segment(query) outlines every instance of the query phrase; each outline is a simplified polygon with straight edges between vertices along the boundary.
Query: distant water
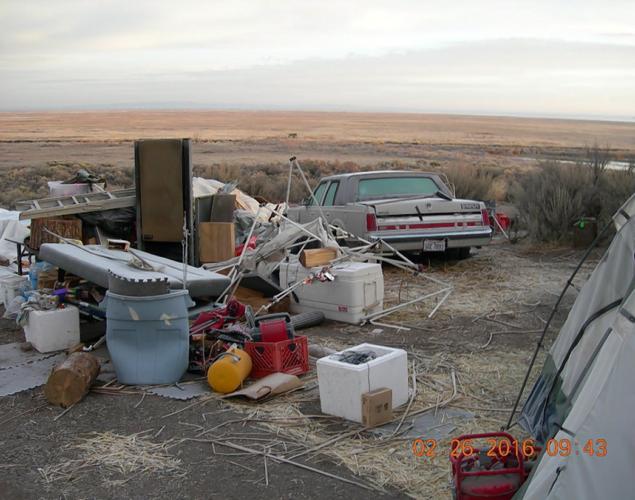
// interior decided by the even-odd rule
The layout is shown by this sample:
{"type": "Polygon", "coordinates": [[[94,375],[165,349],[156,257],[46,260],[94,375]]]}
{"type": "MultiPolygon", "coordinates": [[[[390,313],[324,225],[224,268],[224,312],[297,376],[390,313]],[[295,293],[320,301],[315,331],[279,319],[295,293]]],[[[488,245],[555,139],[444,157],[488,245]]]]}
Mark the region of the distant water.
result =
{"type": "MultiPolygon", "coordinates": [[[[523,160],[521,161],[536,162],[544,161],[548,162],[550,161],[562,164],[577,164],[581,161],[571,160],[549,159],[543,159],[531,157],[519,157],[518,159],[523,160]]],[[[629,166],[629,162],[621,161],[610,161],[607,166],[607,169],[612,170],[628,170],[629,166]]]]}

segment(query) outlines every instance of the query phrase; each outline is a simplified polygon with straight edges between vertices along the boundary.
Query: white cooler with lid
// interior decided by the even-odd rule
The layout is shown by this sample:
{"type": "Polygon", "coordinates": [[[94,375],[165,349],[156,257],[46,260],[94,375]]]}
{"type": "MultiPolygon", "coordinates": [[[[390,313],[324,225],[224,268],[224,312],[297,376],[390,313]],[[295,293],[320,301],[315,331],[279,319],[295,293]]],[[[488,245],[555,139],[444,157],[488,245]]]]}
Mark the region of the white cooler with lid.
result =
{"type": "MultiPolygon", "coordinates": [[[[358,324],[365,315],[383,310],[384,284],[381,264],[373,263],[348,262],[334,265],[329,272],[335,277],[334,281],[321,282],[317,280],[297,288],[294,293],[298,300],[291,294],[291,313],[297,313],[315,311],[322,311],[326,318],[347,323],[358,324]]],[[[323,267],[307,268],[303,267],[296,259],[290,262],[283,262],[280,266],[280,284],[283,289],[288,287],[299,281],[303,280],[311,273],[315,274],[321,271],[323,267]]]]}
{"type": "Polygon", "coordinates": [[[362,422],[362,394],[381,388],[389,388],[392,392],[392,405],[393,409],[403,405],[408,402],[408,370],[407,355],[406,350],[365,343],[340,352],[321,358],[316,362],[321,408],[323,413],[340,417],[357,422],[362,422]],[[372,352],[376,358],[358,365],[345,362],[339,360],[340,354],[351,352],[364,353],[372,352]]]}

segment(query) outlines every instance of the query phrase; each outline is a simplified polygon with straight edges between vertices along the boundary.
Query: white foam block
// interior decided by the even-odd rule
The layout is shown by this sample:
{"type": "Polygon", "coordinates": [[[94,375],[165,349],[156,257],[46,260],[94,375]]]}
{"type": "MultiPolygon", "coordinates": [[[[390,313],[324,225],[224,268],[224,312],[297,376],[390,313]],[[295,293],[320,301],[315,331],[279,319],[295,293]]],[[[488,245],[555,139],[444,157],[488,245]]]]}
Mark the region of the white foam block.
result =
{"type": "Polygon", "coordinates": [[[408,383],[407,354],[405,350],[365,343],[346,350],[351,351],[364,352],[371,351],[375,353],[377,357],[369,362],[356,365],[337,360],[339,352],[322,358],[317,361],[317,368],[321,408],[323,413],[340,417],[357,422],[362,422],[362,394],[380,388],[390,388],[392,392],[392,407],[396,408],[408,402],[408,383]]]}
{"type": "Polygon", "coordinates": [[[69,348],[79,343],[80,339],[79,318],[79,311],[75,306],[68,305],[63,308],[46,311],[30,311],[28,317],[27,323],[24,327],[26,341],[31,343],[36,350],[43,353],[61,350],[69,348]]]}

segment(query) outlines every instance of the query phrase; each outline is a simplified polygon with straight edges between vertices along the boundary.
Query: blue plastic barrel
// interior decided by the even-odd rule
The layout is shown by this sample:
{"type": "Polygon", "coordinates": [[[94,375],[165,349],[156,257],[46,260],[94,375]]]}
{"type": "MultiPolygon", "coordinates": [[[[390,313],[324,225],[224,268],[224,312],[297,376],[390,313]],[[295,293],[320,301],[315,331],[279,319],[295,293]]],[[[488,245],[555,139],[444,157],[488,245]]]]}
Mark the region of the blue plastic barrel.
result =
{"type": "Polygon", "coordinates": [[[160,384],[170,384],[178,382],[188,368],[189,348],[189,329],[187,308],[193,305],[187,290],[177,290],[166,294],[154,296],[126,296],[108,292],[102,304],[106,308],[107,330],[106,337],[109,353],[119,382],[131,385],[160,384]]]}

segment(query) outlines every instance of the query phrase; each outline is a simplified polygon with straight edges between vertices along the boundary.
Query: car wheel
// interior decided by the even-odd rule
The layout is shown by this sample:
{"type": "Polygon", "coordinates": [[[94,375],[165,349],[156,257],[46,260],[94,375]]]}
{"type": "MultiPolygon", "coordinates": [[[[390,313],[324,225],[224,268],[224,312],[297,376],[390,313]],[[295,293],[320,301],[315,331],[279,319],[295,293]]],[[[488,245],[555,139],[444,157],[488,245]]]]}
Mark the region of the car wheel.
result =
{"type": "Polygon", "coordinates": [[[462,248],[454,248],[446,250],[446,257],[452,260],[462,260],[467,259],[470,255],[470,247],[464,247],[462,248]]]}
{"type": "Polygon", "coordinates": [[[465,247],[457,249],[458,259],[461,260],[466,259],[470,257],[470,247],[465,247]]]}

